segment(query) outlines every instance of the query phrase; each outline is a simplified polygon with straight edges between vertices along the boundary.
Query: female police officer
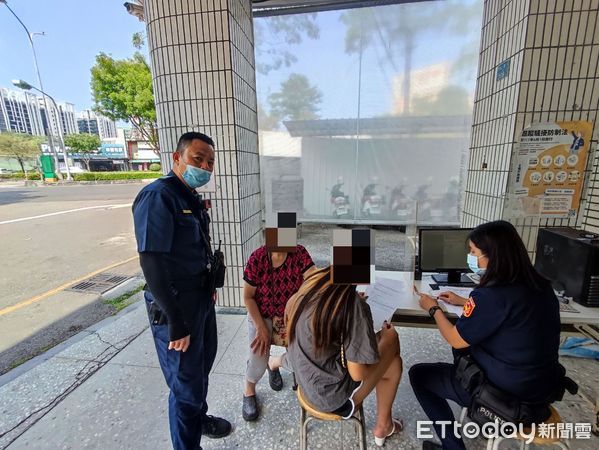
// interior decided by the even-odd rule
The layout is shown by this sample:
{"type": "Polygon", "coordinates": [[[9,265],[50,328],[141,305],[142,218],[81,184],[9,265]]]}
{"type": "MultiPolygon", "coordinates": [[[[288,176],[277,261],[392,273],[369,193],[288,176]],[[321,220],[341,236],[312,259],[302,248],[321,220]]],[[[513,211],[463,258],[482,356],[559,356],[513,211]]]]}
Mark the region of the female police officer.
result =
{"type": "MultiPolygon", "coordinates": [[[[509,222],[496,221],[477,226],[469,236],[470,253],[467,258],[484,270],[479,284],[464,304],[463,314],[454,327],[440,310],[436,300],[426,294],[420,294],[420,304],[434,319],[443,337],[455,349],[468,349],[471,356],[482,370],[487,380],[498,388],[522,401],[537,404],[548,404],[560,380],[558,353],[560,326],[558,301],[548,281],[541,277],[532,266],[525,247],[516,230],[509,222]]],[[[471,395],[456,380],[456,368],[454,364],[437,363],[433,364],[418,364],[412,367],[409,373],[411,385],[418,400],[431,421],[453,421],[454,417],[446,399],[452,400],[462,406],[470,406],[471,395]]],[[[442,449],[465,449],[463,441],[451,431],[454,427],[447,427],[442,449]]],[[[437,444],[426,441],[422,448],[439,448],[437,444]]],[[[441,426],[435,425],[436,434],[442,438],[441,426]]],[[[459,303],[455,297],[451,303],[459,303]]]]}

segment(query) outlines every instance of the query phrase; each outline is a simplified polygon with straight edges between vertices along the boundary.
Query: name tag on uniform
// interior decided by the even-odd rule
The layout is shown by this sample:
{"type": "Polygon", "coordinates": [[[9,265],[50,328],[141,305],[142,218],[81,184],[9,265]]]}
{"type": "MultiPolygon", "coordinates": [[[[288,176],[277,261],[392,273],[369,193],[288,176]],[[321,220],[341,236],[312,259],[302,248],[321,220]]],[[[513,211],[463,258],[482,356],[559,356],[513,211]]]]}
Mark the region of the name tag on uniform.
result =
{"type": "Polygon", "coordinates": [[[192,214],[192,210],[186,209],[185,209],[181,211],[183,212],[181,213],[186,214],[192,214]]]}

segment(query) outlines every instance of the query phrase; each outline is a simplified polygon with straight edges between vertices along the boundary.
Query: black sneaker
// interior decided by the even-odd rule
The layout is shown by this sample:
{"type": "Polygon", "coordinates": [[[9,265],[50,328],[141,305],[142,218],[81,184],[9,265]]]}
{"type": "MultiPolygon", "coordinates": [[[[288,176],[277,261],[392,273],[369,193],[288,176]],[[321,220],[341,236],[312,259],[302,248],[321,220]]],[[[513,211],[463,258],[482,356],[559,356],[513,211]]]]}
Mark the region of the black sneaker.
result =
{"type": "Polygon", "coordinates": [[[230,422],[225,419],[208,415],[206,415],[202,421],[202,436],[214,439],[218,438],[222,438],[228,436],[232,431],[232,426],[230,422]]]}
{"type": "Polygon", "coordinates": [[[424,441],[422,446],[422,450],[438,450],[442,449],[442,445],[436,442],[427,440],[425,441],[424,441]]]}
{"type": "Polygon", "coordinates": [[[242,411],[242,416],[245,421],[254,421],[258,418],[259,414],[258,405],[257,406],[256,394],[251,396],[243,396],[242,411]]]}
{"type": "Polygon", "coordinates": [[[283,386],[283,382],[282,377],[279,370],[278,369],[273,371],[272,371],[268,367],[269,383],[269,384],[272,390],[278,391],[282,390],[283,386]]]}

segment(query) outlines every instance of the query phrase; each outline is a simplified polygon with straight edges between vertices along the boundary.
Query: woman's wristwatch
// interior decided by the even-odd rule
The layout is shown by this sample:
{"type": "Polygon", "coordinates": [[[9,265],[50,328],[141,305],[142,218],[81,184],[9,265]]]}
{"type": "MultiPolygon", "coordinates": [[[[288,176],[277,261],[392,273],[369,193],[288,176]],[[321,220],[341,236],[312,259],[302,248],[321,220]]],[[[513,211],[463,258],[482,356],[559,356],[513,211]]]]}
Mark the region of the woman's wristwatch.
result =
{"type": "Polygon", "coordinates": [[[442,310],[439,306],[435,305],[436,306],[432,306],[428,311],[430,317],[433,318],[437,310],[442,310]]]}

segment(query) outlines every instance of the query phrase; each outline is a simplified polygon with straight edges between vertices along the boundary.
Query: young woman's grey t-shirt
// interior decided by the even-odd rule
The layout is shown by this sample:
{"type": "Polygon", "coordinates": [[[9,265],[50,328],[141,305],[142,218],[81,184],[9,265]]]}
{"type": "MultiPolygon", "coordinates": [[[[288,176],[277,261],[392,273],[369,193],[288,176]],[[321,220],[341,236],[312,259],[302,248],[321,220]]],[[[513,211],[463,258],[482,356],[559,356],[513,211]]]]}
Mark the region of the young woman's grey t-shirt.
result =
{"type": "MultiPolygon", "coordinates": [[[[315,308],[311,306],[301,313],[296,324],[295,339],[288,347],[288,356],[294,371],[298,383],[308,401],[319,410],[327,412],[333,411],[342,406],[348,399],[359,383],[353,380],[341,363],[341,335],[332,346],[317,353],[314,348],[314,339],[312,329],[312,315],[315,308]]],[[[350,335],[344,338],[344,349],[346,360],[356,363],[371,364],[378,362],[379,358],[377,340],[373,327],[372,317],[368,303],[356,296],[354,303],[354,318],[350,325],[350,335]]]]}

